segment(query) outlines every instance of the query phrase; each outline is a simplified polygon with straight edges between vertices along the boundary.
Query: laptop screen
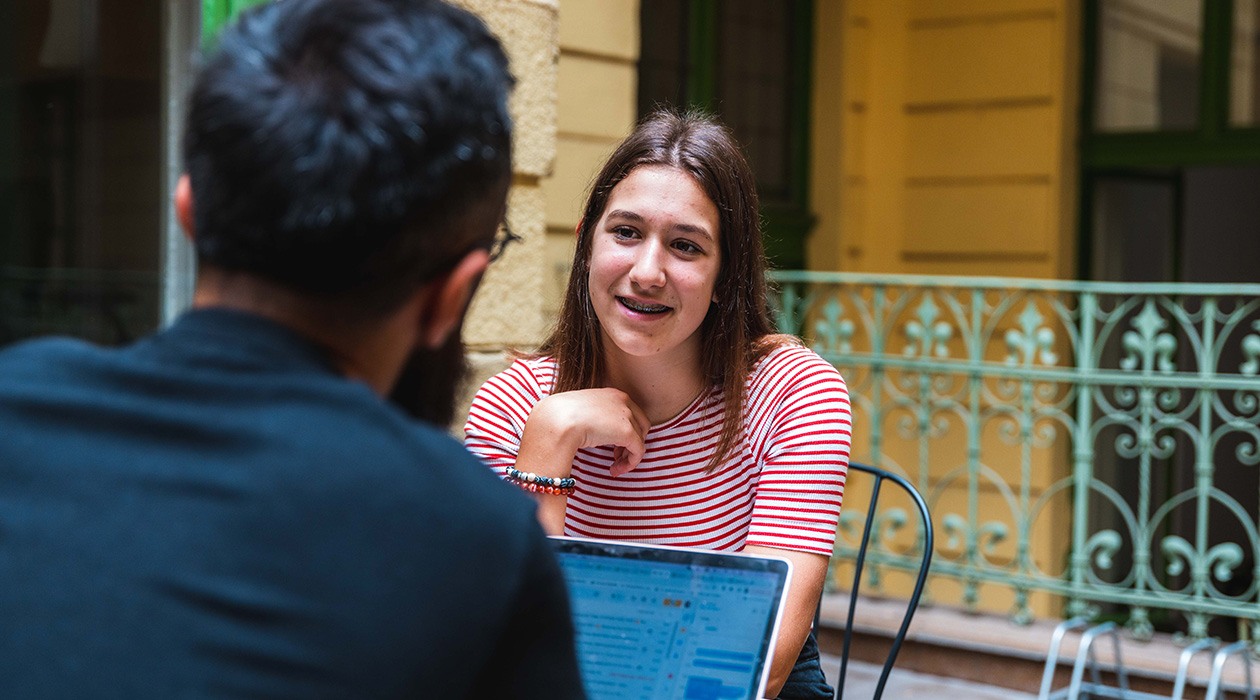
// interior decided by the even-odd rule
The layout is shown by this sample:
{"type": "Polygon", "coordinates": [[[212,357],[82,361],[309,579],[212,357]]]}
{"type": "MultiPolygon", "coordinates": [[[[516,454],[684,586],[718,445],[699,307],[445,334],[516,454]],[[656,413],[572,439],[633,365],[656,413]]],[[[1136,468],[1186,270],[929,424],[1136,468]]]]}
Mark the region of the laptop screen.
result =
{"type": "Polygon", "coordinates": [[[764,688],[764,671],[777,630],[778,618],[790,574],[790,565],[784,560],[631,544],[552,538],[569,590],[577,635],[578,661],[587,693],[592,700],[653,700],[660,698],[691,700],[734,700],[759,698],[764,688]]]}

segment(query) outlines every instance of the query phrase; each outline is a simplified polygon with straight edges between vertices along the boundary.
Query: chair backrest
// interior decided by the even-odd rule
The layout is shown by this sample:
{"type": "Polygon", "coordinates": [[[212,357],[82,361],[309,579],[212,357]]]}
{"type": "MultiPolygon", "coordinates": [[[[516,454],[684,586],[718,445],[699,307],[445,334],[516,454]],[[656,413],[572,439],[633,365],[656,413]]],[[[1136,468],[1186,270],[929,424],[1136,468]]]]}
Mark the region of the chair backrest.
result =
{"type": "MultiPolygon", "coordinates": [[[[867,549],[883,483],[887,481],[903,489],[911,498],[918,510],[922,535],[922,556],[914,589],[908,601],[906,612],[886,659],[872,700],[880,700],[889,676],[923,592],[930,565],[934,544],[934,535],[930,512],[924,499],[908,481],[900,476],[879,468],[859,463],[850,463],[849,468],[850,477],[854,472],[864,472],[874,477],[864,525],[861,532],[859,549],[854,564],[854,574],[844,634],[843,648],[836,695],[836,700],[843,698],[845,677],[852,638],[853,623],[867,549]]],[[[816,613],[815,628],[819,621],[816,613]]]]}

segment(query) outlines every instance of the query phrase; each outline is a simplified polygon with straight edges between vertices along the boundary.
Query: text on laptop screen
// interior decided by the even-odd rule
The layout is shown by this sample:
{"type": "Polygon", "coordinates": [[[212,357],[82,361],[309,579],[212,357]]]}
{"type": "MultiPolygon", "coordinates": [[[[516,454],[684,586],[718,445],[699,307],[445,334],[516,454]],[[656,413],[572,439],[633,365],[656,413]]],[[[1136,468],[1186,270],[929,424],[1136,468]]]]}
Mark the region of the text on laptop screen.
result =
{"type": "Polygon", "coordinates": [[[579,664],[591,700],[655,700],[659,698],[681,698],[685,700],[735,700],[753,697],[768,653],[771,632],[782,590],[782,574],[773,571],[706,566],[702,564],[640,559],[627,559],[562,551],[558,554],[568,585],[576,623],[579,664]]]}

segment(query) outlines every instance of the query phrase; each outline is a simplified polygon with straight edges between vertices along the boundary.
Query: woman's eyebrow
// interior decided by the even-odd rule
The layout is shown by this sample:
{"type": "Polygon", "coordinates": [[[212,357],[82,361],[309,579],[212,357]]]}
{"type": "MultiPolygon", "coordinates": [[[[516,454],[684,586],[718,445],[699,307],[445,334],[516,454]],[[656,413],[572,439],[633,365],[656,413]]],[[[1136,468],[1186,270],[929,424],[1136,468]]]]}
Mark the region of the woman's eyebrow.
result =
{"type": "Polygon", "coordinates": [[[702,227],[684,223],[679,223],[672,227],[676,230],[701,236],[712,242],[712,237],[706,229],[702,227]]]}
{"type": "Polygon", "coordinates": [[[626,219],[641,224],[646,223],[646,219],[637,213],[631,211],[618,209],[611,211],[608,215],[608,219],[626,219]]]}
{"type": "MultiPolygon", "coordinates": [[[[627,220],[640,224],[646,224],[646,219],[642,216],[632,211],[619,209],[608,212],[607,219],[614,219],[627,220]]],[[[712,241],[712,236],[705,228],[686,223],[676,223],[673,227],[674,230],[702,236],[712,241]]]]}

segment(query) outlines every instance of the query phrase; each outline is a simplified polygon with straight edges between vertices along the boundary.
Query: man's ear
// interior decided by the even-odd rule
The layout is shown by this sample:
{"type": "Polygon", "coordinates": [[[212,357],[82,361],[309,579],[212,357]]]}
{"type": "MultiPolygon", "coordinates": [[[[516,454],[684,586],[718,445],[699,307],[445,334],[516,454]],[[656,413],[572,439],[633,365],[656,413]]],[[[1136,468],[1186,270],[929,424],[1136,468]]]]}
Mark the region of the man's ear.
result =
{"type": "Polygon", "coordinates": [[[420,292],[422,298],[420,308],[418,344],[433,349],[440,347],[446,342],[450,334],[459,327],[471,298],[489,262],[489,256],[486,250],[478,248],[461,259],[452,270],[428,283],[420,292]]]}
{"type": "Polygon", "coordinates": [[[185,173],[178,179],[174,194],[174,202],[176,217],[189,241],[193,242],[195,237],[194,224],[194,206],[193,197],[189,175],[185,173]]]}

